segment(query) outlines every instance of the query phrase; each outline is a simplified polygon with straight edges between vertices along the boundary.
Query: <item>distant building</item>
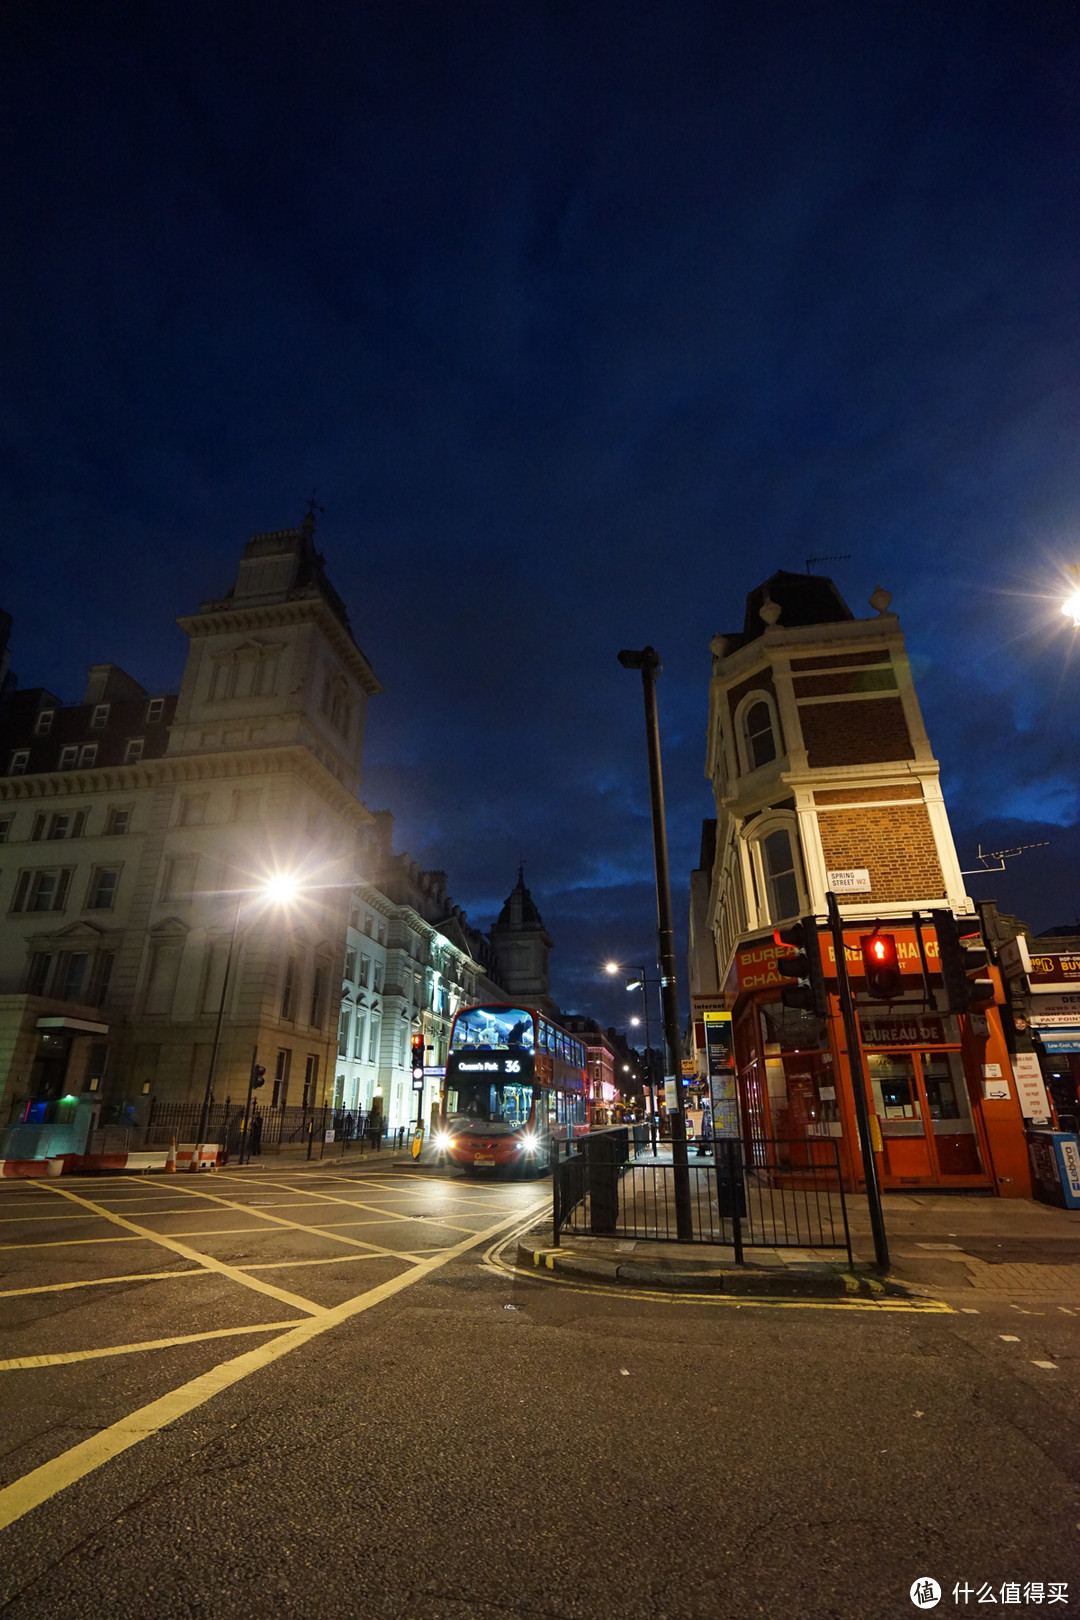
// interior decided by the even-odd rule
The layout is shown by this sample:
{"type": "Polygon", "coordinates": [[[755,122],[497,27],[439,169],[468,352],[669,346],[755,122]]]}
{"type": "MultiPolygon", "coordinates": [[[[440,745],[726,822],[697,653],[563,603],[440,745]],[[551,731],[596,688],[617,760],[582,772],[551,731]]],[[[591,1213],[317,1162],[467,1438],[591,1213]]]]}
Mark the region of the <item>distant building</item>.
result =
{"type": "Polygon", "coordinates": [[[554,1017],[558,1010],[550,997],[549,953],[553,947],[537,907],[524,881],[524,869],[519,867],[518,879],[489,934],[495,971],[509,998],[541,1009],[554,1017]]]}
{"type": "Polygon", "coordinates": [[[805,918],[825,919],[829,889],[840,897],[848,964],[856,982],[868,1100],[880,1141],[879,1168],[885,1187],[971,1187],[1025,1195],[1030,1192],[1020,1100],[996,1005],[958,1012],[950,1004],[932,915],[948,914],[942,931],[979,933],[979,919],[964,889],[933,755],[924,726],[900,627],[883,590],[870,597],[876,617],[857,620],[830,579],[780,572],[749,594],[742,631],[713,638],[706,772],[713,785],[717,818],[704,826],[700,867],[691,877],[689,971],[696,1056],[701,1073],[706,1069],[704,1018],[709,1009],[732,1011],[742,1124],[749,1143],[836,1141],[850,1186],[863,1180],[853,1107],[853,1078],[838,1013],[831,935],[819,932],[828,1007],[825,1018],[784,1004],[773,928],[805,918]],[[861,975],[861,940],[879,922],[896,937],[903,974],[902,998],[889,1005],[870,1003],[861,975]],[[922,955],[913,918],[922,916],[922,955]]]}

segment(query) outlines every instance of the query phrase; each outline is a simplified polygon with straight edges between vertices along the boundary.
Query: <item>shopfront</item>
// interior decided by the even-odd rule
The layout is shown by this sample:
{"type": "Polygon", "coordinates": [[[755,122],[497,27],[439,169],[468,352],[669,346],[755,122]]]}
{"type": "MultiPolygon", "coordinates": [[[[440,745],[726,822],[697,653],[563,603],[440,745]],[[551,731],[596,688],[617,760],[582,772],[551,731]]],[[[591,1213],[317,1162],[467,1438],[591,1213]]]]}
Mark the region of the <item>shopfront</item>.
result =
{"type": "MultiPolygon", "coordinates": [[[[924,1002],[941,998],[940,980],[933,971],[936,955],[913,939],[904,1001],[891,1006],[869,1004],[858,980],[853,978],[860,1042],[856,1063],[849,1064],[835,976],[828,976],[832,942],[822,935],[822,962],[826,965],[827,1011],[825,1016],[783,1006],[780,990],[790,982],[775,970],[777,946],[764,939],[737,953],[727,988],[732,998],[740,1105],[748,1155],[753,1155],[755,1141],[780,1143],[789,1162],[804,1165],[826,1157],[813,1144],[836,1141],[846,1186],[856,1190],[864,1183],[852,1084],[865,1086],[880,1184],[885,1189],[984,1190],[1029,1197],[1024,1125],[996,1007],[956,1017],[924,1002]],[[922,988],[923,1005],[914,999],[922,988]]],[[[845,936],[850,971],[854,974],[859,936],[845,936]]]]}

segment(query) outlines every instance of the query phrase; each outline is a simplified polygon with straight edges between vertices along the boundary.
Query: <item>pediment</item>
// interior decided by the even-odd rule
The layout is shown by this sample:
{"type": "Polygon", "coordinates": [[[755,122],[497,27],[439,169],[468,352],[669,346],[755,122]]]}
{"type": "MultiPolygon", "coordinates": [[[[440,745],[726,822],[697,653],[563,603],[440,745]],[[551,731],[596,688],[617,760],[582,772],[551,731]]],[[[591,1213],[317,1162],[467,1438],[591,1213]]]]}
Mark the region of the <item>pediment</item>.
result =
{"type": "Polygon", "coordinates": [[[51,937],[56,945],[63,947],[76,943],[96,944],[104,937],[106,930],[91,922],[79,920],[51,933],[51,937]]]}
{"type": "Polygon", "coordinates": [[[175,916],[163,919],[147,930],[153,939],[172,938],[182,939],[186,938],[190,931],[189,926],[183,921],[175,916]]]}

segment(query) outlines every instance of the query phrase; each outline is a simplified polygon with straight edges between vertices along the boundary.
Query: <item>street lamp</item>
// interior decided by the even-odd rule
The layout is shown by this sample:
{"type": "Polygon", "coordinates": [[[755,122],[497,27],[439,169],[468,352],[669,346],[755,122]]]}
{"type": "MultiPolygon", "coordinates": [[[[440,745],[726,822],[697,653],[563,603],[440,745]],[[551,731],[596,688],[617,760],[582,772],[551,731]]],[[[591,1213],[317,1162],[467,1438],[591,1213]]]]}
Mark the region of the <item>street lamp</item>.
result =
{"type": "MultiPolygon", "coordinates": [[[[635,978],[627,980],[625,988],[630,991],[640,988],[642,993],[645,1042],[645,1074],[652,1105],[652,1130],[654,1155],[656,1150],[656,1136],[659,1120],[656,1084],[652,1064],[647,996],[647,985],[658,984],[659,980],[647,978],[643,967],[627,969],[617,962],[609,961],[605,966],[605,971],[612,975],[628,971],[636,974],[635,978]]],[[[631,1025],[638,1025],[643,1021],[635,1017],[630,1020],[631,1025]]]]}
{"type": "Polygon", "coordinates": [[[296,895],[299,885],[295,877],[282,873],[277,873],[260,886],[237,892],[236,906],[227,950],[214,1035],[208,1067],[207,1077],[193,1166],[197,1170],[208,1129],[214,1082],[233,958],[245,899],[255,898],[265,905],[283,906],[296,895]]]}
{"type": "MultiPolygon", "coordinates": [[[[1074,627],[1080,629],[1080,589],[1077,589],[1062,605],[1062,614],[1072,618],[1074,627]]],[[[1080,566],[1071,566],[1068,571],[1076,584],[1080,587],[1080,566]]]]}

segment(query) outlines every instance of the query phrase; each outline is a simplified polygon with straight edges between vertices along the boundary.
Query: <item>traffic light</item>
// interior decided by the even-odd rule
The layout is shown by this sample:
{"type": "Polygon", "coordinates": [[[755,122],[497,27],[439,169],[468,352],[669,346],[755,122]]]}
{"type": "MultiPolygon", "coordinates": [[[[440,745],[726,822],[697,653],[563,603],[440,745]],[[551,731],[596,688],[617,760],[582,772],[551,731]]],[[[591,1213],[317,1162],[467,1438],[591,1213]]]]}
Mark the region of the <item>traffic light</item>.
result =
{"type": "Polygon", "coordinates": [[[266,1070],[264,1066],[254,1064],[252,1068],[251,1079],[251,1086],[253,1090],[259,1088],[265,1084],[266,1076],[266,1070]]]}
{"type": "Polygon", "coordinates": [[[423,1033],[417,1032],[412,1035],[411,1039],[412,1061],[412,1077],[414,1081],[424,1079],[424,1066],[425,1044],[423,1033]]]}
{"type": "Polygon", "coordinates": [[[948,1012],[961,1013],[995,1000],[995,988],[991,977],[983,971],[988,964],[988,954],[980,928],[975,919],[959,919],[951,912],[934,910],[932,914],[937,937],[939,958],[948,1012]]]}
{"type": "Polygon", "coordinates": [[[798,981],[781,989],[781,1002],[787,1008],[809,1012],[821,1018],[827,1016],[828,1006],[816,919],[810,916],[784,928],[774,928],[774,941],[792,954],[776,956],[776,970],[780,975],[798,981]]]}
{"type": "Polygon", "coordinates": [[[861,937],[860,941],[867,992],[870,1000],[890,1002],[899,998],[902,992],[902,979],[895,936],[876,929],[873,934],[861,937]]]}

